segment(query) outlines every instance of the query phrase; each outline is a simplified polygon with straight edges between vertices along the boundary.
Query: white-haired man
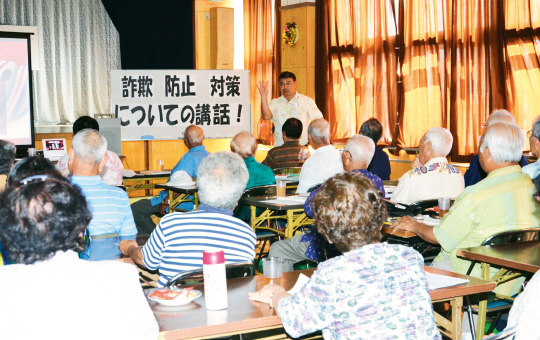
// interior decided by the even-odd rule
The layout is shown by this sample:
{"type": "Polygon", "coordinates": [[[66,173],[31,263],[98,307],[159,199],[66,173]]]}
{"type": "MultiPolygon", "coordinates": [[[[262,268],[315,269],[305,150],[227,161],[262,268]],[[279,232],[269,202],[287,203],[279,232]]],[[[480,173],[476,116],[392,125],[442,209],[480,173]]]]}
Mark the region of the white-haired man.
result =
{"type": "Polygon", "coordinates": [[[224,249],[226,263],[252,262],[255,254],[254,250],[256,241],[256,237],[252,228],[242,221],[232,216],[233,211],[246,186],[249,177],[245,164],[238,155],[228,152],[218,152],[207,157],[201,162],[198,172],[197,182],[199,197],[201,203],[197,211],[185,213],[172,213],[163,217],[143,248],[139,248],[135,242],[121,244],[121,252],[133,259],[137,263],[152,270],[159,269],[160,275],[158,282],[158,287],[163,287],[166,282],[177,273],[187,270],[202,267],[202,252],[208,250],[224,249]]]}
{"type": "Polygon", "coordinates": [[[415,202],[443,197],[455,198],[461,194],[464,188],[464,181],[461,172],[456,168],[449,164],[446,158],[452,147],[453,138],[451,134],[447,129],[440,127],[435,127],[427,131],[421,139],[419,147],[419,160],[423,165],[417,168],[410,170],[401,177],[392,197],[392,201],[397,203],[410,204],[415,202]]]}
{"type": "Polygon", "coordinates": [[[312,186],[323,183],[327,179],[344,170],[340,152],[330,144],[330,130],[329,123],[323,118],[313,120],[309,125],[308,130],[308,135],[309,145],[316,151],[306,161],[302,167],[298,183],[297,193],[307,193],[312,186]]]}
{"type": "MultiPolygon", "coordinates": [[[[403,217],[394,223],[393,228],[412,231],[426,241],[432,243],[441,245],[441,251],[434,261],[433,265],[445,269],[464,274],[468,271],[470,261],[456,257],[456,249],[478,246],[486,239],[495,234],[502,232],[536,227],[540,226],[540,207],[532,196],[535,192],[535,186],[527,175],[522,173],[521,168],[518,163],[521,159],[524,140],[523,134],[519,126],[513,123],[505,123],[499,122],[488,126],[485,130],[481,142],[479,158],[482,167],[489,175],[476,185],[467,188],[458,198],[443,219],[440,225],[433,227],[416,221],[410,217],[403,217]]],[[[478,264],[470,274],[480,278],[480,267],[478,264]]]]}
{"type": "MultiPolygon", "coordinates": [[[[298,262],[309,259],[309,260],[318,261],[322,245],[325,244],[324,239],[317,232],[313,231],[309,233],[297,235],[290,239],[277,242],[271,245],[269,257],[279,257],[283,259],[283,271],[289,271],[293,270],[293,265],[298,262]]],[[[384,185],[382,180],[376,175],[366,170],[374,155],[376,146],[372,139],[368,137],[360,135],[355,135],[349,139],[342,154],[342,163],[345,171],[352,172],[359,172],[365,176],[372,182],[373,186],[380,190],[384,198],[384,185]]],[[[312,217],[314,201],[318,189],[312,192],[306,201],[304,207],[307,216],[312,217]]],[[[331,245],[327,245],[327,255],[332,256],[339,255],[339,251],[331,245]]]]}
{"type": "Polygon", "coordinates": [[[91,260],[119,259],[120,253],[115,245],[119,240],[123,242],[136,239],[137,232],[126,192],[120,188],[106,184],[99,175],[107,161],[107,142],[104,136],[96,130],[90,129],[85,129],[75,134],[69,153],[68,171],[72,174],[71,182],[79,186],[86,198],[89,208],[92,213],[92,219],[87,228],[90,240],[90,244],[86,252],[82,257],[91,260]]]}
{"type": "MultiPolygon", "coordinates": [[[[184,143],[188,149],[188,152],[182,156],[180,160],[173,169],[169,178],[170,181],[174,173],[184,170],[189,177],[197,177],[198,168],[202,160],[210,154],[203,145],[204,137],[204,130],[200,127],[195,125],[191,125],[186,128],[184,136],[184,143]]],[[[142,199],[132,204],[133,213],[139,234],[149,234],[154,230],[155,225],[150,216],[159,212],[164,215],[167,211],[169,202],[167,197],[168,195],[168,190],[162,190],[158,196],[148,199],[142,199]]],[[[193,210],[193,202],[184,202],[178,206],[179,209],[188,210],[193,210]]]]}
{"type": "MultiPolygon", "coordinates": [[[[528,134],[530,145],[530,150],[535,157],[540,158],[540,118],[539,116],[533,124],[532,130],[528,132],[528,134]]],[[[534,180],[540,175],[540,161],[538,160],[535,162],[527,165],[522,168],[522,171],[528,175],[534,180]]]]}
{"type": "MultiPolygon", "coordinates": [[[[487,174],[482,168],[479,159],[479,155],[475,155],[470,163],[468,170],[464,173],[465,187],[473,185],[477,183],[486,178],[487,174]]],[[[502,109],[497,110],[493,111],[484,124],[484,128],[496,123],[501,122],[515,123],[515,119],[511,113],[506,110],[502,109]]],[[[528,164],[526,157],[522,156],[519,163],[520,166],[523,167],[528,164]]]]}

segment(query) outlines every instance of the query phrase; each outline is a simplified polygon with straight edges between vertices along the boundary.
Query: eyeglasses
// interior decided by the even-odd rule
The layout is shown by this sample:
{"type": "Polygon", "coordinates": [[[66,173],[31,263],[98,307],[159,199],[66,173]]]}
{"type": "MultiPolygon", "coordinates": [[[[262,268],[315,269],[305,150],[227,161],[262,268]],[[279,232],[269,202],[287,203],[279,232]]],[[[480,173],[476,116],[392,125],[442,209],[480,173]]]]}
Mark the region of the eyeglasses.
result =
{"type": "Polygon", "coordinates": [[[49,178],[48,175],[35,175],[33,176],[27,177],[23,179],[18,182],[22,185],[25,185],[34,183],[38,182],[42,182],[49,178]]]}

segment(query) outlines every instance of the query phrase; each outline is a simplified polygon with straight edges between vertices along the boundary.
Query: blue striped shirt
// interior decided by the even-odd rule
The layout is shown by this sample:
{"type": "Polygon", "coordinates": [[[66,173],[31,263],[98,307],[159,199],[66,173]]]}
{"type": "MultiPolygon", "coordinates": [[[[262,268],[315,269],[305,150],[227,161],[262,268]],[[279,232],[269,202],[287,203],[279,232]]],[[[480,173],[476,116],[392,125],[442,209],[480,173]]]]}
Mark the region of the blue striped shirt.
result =
{"type": "Polygon", "coordinates": [[[135,239],[137,232],[127,194],[120,188],[108,185],[102,181],[100,177],[96,176],[71,176],[71,182],[80,187],[87,201],[89,209],[92,213],[92,219],[88,225],[88,229],[90,236],[95,236],[116,233],[123,239],[135,239]]]}
{"type": "Polygon", "coordinates": [[[255,255],[254,251],[256,240],[255,233],[249,225],[232,216],[232,210],[224,210],[204,205],[200,205],[198,210],[194,212],[168,214],[163,217],[142,250],[144,266],[152,270],[159,269],[160,275],[157,286],[162,288],[168,280],[179,272],[202,267],[202,252],[209,250],[224,250],[226,263],[252,262],[255,255]]]}

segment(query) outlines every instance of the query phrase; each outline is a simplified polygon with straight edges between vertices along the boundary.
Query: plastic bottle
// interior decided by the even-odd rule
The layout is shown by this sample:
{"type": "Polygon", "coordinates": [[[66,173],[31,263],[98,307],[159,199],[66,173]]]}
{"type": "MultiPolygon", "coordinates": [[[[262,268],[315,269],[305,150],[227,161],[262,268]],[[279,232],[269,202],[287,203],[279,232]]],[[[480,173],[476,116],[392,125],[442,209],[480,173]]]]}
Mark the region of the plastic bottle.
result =
{"type": "Polygon", "coordinates": [[[228,308],[227,288],[224,250],[218,251],[203,251],[203,265],[204,285],[204,289],[206,309],[213,310],[219,310],[228,308]]]}

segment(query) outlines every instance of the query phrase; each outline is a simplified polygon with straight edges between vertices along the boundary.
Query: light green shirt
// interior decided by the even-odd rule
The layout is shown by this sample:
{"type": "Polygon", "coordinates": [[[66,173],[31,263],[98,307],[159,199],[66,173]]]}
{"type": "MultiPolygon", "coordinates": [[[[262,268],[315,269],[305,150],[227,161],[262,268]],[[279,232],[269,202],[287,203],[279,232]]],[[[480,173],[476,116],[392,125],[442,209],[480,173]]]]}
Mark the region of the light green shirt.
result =
{"type": "MultiPolygon", "coordinates": [[[[486,178],[475,185],[467,187],[444,218],[439,226],[434,227],[434,234],[441,246],[441,252],[434,261],[441,261],[447,256],[450,260],[455,273],[466,274],[471,262],[456,256],[456,249],[472,247],[481,245],[489,237],[500,232],[539,227],[540,225],[540,212],[539,205],[533,197],[535,190],[534,184],[528,175],[523,174],[519,165],[515,165],[492,171],[486,178]]],[[[480,278],[481,274],[480,265],[476,265],[470,275],[480,278]]],[[[498,270],[494,269],[492,275],[498,270]]]]}

